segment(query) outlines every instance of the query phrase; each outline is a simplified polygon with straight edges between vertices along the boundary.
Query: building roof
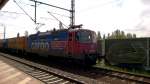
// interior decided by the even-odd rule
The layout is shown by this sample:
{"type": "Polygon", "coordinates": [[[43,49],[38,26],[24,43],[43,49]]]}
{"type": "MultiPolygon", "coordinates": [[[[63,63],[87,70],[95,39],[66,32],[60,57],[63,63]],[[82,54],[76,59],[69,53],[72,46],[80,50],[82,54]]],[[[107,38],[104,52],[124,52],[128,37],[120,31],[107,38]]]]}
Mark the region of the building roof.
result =
{"type": "Polygon", "coordinates": [[[0,10],[4,7],[9,0],[0,0],[0,10]]]}

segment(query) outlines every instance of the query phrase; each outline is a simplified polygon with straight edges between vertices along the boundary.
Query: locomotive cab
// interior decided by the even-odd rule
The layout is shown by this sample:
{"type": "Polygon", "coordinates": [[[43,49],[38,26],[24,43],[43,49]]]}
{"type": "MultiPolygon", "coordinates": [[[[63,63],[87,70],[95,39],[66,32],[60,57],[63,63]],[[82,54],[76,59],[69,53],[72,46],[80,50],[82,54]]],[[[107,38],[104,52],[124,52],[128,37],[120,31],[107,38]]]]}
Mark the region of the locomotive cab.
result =
{"type": "Polygon", "coordinates": [[[69,41],[68,41],[69,43],[68,47],[70,52],[68,53],[70,54],[76,58],[79,59],[88,65],[91,64],[89,65],[94,65],[96,62],[97,57],[97,53],[96,49],[97,51],[96,44],[96,36],[95,32],[90,30],[84,29],[80,29],[73,31],[69,33],[69,41]]]}
{"type": "Polygon", "coordinates": [[[87,30],[83,30],[81,31],[77,31],[75,36],[76,40],[76,41],[78,44],[78,48],[80,49],[79,53],[82,53],[91,54],[96,52],[96,36],[94,32],[92,31],[87,30]]]}

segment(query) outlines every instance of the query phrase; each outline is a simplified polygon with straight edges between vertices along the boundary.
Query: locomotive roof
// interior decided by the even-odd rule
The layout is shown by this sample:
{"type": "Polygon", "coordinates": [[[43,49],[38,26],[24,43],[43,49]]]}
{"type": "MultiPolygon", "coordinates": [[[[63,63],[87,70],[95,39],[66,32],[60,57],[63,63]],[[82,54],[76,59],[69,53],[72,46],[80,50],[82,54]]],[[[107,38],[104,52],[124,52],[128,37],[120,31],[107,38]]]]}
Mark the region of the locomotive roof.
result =
{"type": "Polygon", "coordinates": [[[49,35],[49,34],[61,32],[66,31],[67,33],[68,29],[58,29],[60,30],[52,29],[54,30],[43,32],[38,32],[35,34],[30,35],[30,36],[34,36],[33,37],[37,35],[41,36],[45,35],[49,35]]]}
{"type": "Polygon", "coordinates": [[[90,31],[94,32],[94,31],[87,29],[71,29],[69,30],[70,32],[77,31],[90,31]]]}
{"type": "Polygon", "coordinates": [[[55,30],[57,29],[52,29],[54,30],[43,32],[38,32],[35,34],[30,35],[31,37],[38,36],[36,35],[41,36],[46,35],[53,34],[61,32],[70,32],[83,31],[89,31],[94,32],[92,30],[86,29],[61,29],[55,30]]]}

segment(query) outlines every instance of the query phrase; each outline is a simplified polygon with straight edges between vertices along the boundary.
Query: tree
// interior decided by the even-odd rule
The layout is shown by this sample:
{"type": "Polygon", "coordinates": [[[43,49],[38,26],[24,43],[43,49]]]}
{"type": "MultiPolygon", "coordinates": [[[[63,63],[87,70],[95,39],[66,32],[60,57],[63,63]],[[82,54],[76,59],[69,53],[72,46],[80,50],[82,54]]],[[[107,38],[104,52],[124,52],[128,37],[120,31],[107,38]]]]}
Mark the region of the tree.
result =
{"type": "Polygon", "coordinates": [[[136,34],[133,34],[133,38],[136,38],[136,34]]]}
{"type": "Polygon", "coordinates": [[[102,38],[101,39],[101,35],[100,31],[98,31],[97,38],[97,40],[101,40],[102,38]]]}
{"type": "Polygon", "coordinates": [[[105,34],[103,35],[103,39],[106,39],[105,34]]]}
{"type": "Polygon", "coordinates": [[[120,36],[120,30],[117,29],[115,32],[115,38],[117,39],[118,38],[119,40],[120,36]]]}
{"type": "Polygon", "coordinates": [[[110,38],[110,34],[109,32],[107,38],[110,39],[111,37],[110,38]]]}
{"type": "Polygon", "coordinates": [[[107,38],[108,39],[119,39],[132,38],[136,38],[136,34],[133,34],[133,35],[130,33],[125,34],[125,32],[118,29],[116,30],[113,32],[112,32],[111,36],[109,32],[107,38]]]}
{"type": "Polygon", "coordinates": [[[121,31],[121,38],[126,38],[126,36],[124,32],[125,31],[121,31]]]}
{"type": "Polygon", "coordinates": [[[132,34],[131,33],[127,33],[127,38],[132,38],[132,34]]]}

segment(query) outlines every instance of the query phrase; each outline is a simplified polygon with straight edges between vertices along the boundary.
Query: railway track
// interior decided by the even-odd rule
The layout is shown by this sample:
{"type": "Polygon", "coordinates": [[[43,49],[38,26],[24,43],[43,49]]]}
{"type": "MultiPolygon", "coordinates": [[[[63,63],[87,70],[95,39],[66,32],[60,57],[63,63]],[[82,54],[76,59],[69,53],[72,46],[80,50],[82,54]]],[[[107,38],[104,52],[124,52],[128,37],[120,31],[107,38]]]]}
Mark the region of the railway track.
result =
{"type": "MultiPolygon", "coordinates": [[[[58,82],[63,80],[64,83],[66,79],[66,84],[68,81],[68,84],[72,83],[89,84],[150,84],[150,77],[148,77],[140,76],[128,73],[127,73],[116,71],[111,70],[107,69],[99,68],[95,67],[83,69],[84,68],[79,67],[73,68],[76,66],[66,66],[65,64],[66,67],[59,65],[62,67],[55,69],[57,68],[53,69],[48,66],[43,64],[43,65],[35,63],[33,63],[30,61],[26,60],[25,64],[26,66],[26,62],[28,63],[27,65],[33,64],[33,66],[31,66],[35,68],[29,68],[23,67],[25,71],[34,77],[39,79],[40,80],[45,82],[49,79],[50,80],[53,76],[54,78],[54,80],[58,78],[58,82]],[[56,71],[58,70],[56,69],[65,70],[62,72],[56,71]],[[46,73],[44,72],[39,70],[47,70],[45,71],[49,73],[46,73]],[[51,75],[52,72],[55,73],[55,75],[51,75]],[[61,76],[56,76],[55,78],[56,73],[57,75],[59,74],[61,76]],[[36,68],[40,68],[38,70],[34,69],[36,68]],[[68,78],[63,79],[64,76],[68,78]],[[47,78],[47,80],[46,79],[47,76],[51,78],[47,78]],[[72,73],[74,74],[69,74],[71,73],[72,73]],[[60,77],[62,76],[63,74],[63,77],[60,77]],[[66,71],[68,72],[64,72],[65,71],[66,71]],[[70,73],[68,74],[69,71],[70,73]],[[79,75],[74,75],[77,74],[79,75]],[[69,81],[68,79],[69,77],[69,81]],[[70,79],[71,77],[71,81],[70,79]],[[77,81],[79,82],[76,82],[77,81]]],[[[2,55],[10,59],[20,62],[23,59],[21,59],[17,57],[10,56],[6,54],[4,54],[2,55]]],[[[23,63],[24,65],[24,62],[23,63]]]]}
{"type": "Polygon", "coordinates": [[[23,59],[21,59],[17,57],[8,55],[9,54],[0,53],[0,55],[2,55],[4,57],[3,60],[7,60],[7,63],[10,64],[18,69],[19,69],[24,72],[32,76],[33,77],[38,79],[43,82],[47,84],[104,84],[103,82],[99,82],[96,80],[89,78],[78,75],[73,74],[63,71],[49,67],[48,67],[44,65],[39,64],[23,59]]]}
{"type": "Polygon", "coordinates": [[[113,83],[114,82],[115,84],[115,79],[120,79],[120,83],[125,84],[129,83],[134,84],[150,84],[150,77],[142,76],[129,73],[125,72],[116,71],[108,69],[93,67],[92,66],[91,70],[87,71],[90,75],[91,74],[90,76],[92,76],[92,74],[94,74],[93,77],[92,78],[99,80],[105,80],[103,78],[105,78],[107,81],[107,78],[109,82],[113,83]],[[100,74],[104,74],[104,77],[102,78],[102,79],[98,77],[99,72],[100,74]]]}

